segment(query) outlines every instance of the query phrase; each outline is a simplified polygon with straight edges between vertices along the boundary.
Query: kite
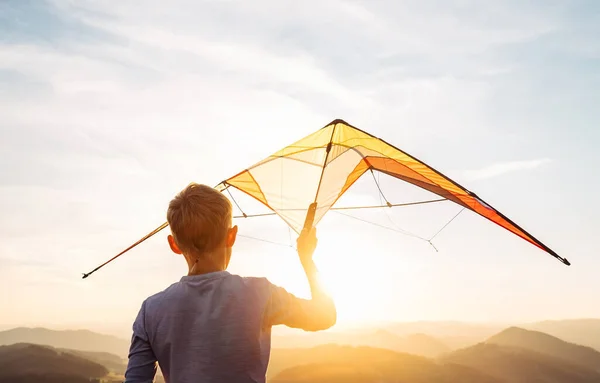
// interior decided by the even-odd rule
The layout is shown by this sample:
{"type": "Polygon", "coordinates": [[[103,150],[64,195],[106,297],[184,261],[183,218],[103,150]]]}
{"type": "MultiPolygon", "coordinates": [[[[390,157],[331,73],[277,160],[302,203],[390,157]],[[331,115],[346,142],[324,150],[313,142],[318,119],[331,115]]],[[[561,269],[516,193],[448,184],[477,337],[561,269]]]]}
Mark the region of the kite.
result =
{"type": "MultiPolygon", "coordinates": [[[[295,233],[300,233],[302,229],[316,226],[329,210],[336,210],[335,203],[366,172],[379,172],[413,185],[437,195],[440,199],[404,204],[392,204],[386,200],[386,205],[373,207],[389,207],[449,201],[469,210],[498,225],[554,257],[566,265],[570,265],[569,261],[559,255],[507,217],[470,191],[423,162],[389,143],[355,127],[338,118],[315,132],[218,184],[215,188],[222,192],[234,188],[248,195],[271,210],[268,214],[247,215],[229,194],[245,218],[266,215],[278,215],[295,233]],[[285,183],[283,180],[285,167],[285,183]]],[[[83,276],[84,279],[97,270],[169,225],[165,223],[108,261],[83,276]]]]}

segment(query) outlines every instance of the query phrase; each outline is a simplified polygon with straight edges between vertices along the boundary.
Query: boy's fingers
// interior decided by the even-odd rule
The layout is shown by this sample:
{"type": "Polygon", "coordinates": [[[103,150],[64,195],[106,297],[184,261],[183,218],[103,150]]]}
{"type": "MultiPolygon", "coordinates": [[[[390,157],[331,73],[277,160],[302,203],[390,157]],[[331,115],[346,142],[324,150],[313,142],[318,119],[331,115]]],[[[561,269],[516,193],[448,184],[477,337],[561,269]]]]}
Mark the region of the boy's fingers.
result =
{"type": "Polygon", "coordinates": [[[314,227],[310,228],[303,228],[298,238],[297,237],[297,241],[316,241],[316,229],[317,228],[314,227]]]}

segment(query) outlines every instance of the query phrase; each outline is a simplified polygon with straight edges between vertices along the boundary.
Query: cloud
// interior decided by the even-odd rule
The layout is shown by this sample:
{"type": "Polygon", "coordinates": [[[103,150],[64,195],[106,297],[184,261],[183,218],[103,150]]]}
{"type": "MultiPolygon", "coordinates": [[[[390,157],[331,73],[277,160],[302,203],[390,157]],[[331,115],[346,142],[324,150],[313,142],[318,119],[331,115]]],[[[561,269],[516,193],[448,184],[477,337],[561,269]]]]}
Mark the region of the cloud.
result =
{"type": "Polygon", "coordinates": [[[479,180],[492,178],[507,174],[509,173],[523,171],[536,169],[553,161],[547,158],[542,158],[540,159],[522,161],[517,161],[501,162],[479,169],[465,171],[464,176],[469,180],[479,180]]]}

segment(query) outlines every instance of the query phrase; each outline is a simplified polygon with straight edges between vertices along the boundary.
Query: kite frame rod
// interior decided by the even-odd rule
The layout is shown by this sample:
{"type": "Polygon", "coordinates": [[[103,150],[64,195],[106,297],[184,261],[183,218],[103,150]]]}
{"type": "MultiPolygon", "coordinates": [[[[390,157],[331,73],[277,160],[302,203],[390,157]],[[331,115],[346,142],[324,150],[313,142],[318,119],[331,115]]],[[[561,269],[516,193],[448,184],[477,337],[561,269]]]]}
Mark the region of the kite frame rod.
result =
{"type": "Polygon", "coordinates": [[[91,271],[87,273],[83,273],[83,279],[87,278],[92,274],[113,261],[128,251],[132,249],[168,226],[167,221],[154,230],[118,254],[112,258],[97,267],[91,271]]]}
{"type": "MultiPolygon", "coordinates": [[[[151,237],[164,229],[168,226],[168,222],[165,222],[155,229],[130,246],[113,257],[107,261],[98,266],[91,271],[87,273],[83,273],[82,279],[88,278],[89,276],[105,266],[121,256],[122,255],[135,247],[151,237]]],[[[226,185],[223,191],[228,189],[229,185],[222,182],[216,185],[215,188],[216,188],[222,184],[226,185]]]]}
{"type": "MultiPolygon", "coordinates": [[[[439,198],[439,199],[420,201],[405,203],[378,205],[358,206],[333,207],[328,210],[332,211],[354,210],[371,209],[384,208],[401,207],[434,203],[448,201],[448,199],[444,198],[439,198]]],[[[249,214],[233,216],[234,219],[259,217],[272,216],[277,215],[277,213],[272,212],[268,213],[249,214]]],[[[279,209],[279,211],[303,211],[307,209],[295,208],[290,209],[279,209]]]]}

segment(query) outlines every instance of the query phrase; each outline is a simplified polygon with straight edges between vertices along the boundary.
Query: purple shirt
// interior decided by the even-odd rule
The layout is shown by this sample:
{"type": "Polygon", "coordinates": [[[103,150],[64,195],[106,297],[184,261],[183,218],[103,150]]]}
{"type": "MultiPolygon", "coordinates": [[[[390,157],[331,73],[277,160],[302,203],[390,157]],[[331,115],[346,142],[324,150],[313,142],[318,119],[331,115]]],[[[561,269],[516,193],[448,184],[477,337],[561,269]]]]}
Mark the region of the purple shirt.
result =
{"type": "Polygon", "coordinates": [[[272,284],[265,278],[245,278],[223,271],[185,277],[165,290],[145,300],[133,325],[133,332],[125,383],[149,383],[153,381],[158,363],[167,383],[218,382],[265,382],[270,353],[271,326],[281,324],[310,331],[324,330],[335,324],[336,312],[333,302],[328,298],[308,300],[301,299],[272,284]]]}

